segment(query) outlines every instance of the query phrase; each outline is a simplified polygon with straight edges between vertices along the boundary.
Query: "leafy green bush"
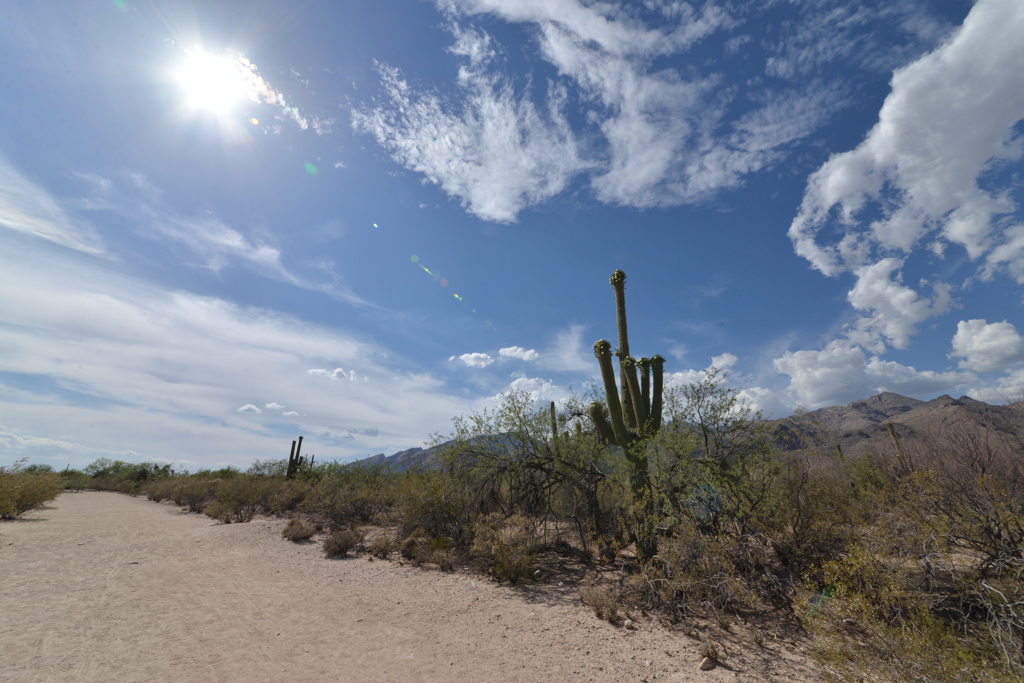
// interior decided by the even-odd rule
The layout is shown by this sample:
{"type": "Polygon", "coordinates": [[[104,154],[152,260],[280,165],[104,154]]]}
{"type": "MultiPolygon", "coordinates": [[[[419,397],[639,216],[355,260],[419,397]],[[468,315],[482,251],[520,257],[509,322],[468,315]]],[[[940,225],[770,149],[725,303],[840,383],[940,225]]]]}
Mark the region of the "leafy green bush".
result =
{"type": "Polygon", "coordinates": [[[0,466],[0,519],[14,519],[29,511],[41,508],[60,494],[62,490],[60,476],[48,471],[27,472],[23,471],[23,461],[11,466],[0,466]]]}

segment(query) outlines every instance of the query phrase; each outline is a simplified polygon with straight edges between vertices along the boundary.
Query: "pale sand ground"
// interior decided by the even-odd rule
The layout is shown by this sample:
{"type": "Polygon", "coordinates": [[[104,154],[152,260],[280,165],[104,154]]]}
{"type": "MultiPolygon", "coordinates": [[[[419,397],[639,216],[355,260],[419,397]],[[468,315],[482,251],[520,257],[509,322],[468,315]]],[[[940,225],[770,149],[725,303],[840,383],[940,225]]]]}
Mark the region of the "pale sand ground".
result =
{"type": "Polygon", "coordinates": [[[0,522],[0,681],[179,681],[675,681],[817,681],[807,661],[790,646],[771,641],[766,649],[732,645],[723,665],[706,672],[698,671],[697,640],[644,623],[634,632],[599,621],[575,597],[575,589],[539,586],[522,589],[496,585],[476,576],[428,571],[364,557],[326,561],[318,544],[297,545],[281,539],[282,520],[265,519],[246,524],[220,525],[201,515],[183,513],[175,507],[113,493],[82,492],[61,495],[50,507],[13,522],[0,522]]]}

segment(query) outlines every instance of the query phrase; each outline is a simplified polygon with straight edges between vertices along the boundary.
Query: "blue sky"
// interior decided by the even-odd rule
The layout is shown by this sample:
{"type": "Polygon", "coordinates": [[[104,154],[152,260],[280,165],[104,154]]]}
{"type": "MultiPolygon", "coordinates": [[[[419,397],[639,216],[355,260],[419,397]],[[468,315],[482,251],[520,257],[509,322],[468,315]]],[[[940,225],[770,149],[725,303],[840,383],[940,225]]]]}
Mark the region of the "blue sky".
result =
{"type": "Polygon", "coordinates": [[[76,3],[4,3],[0,34],[0,465],[20,459],[79,467],[98,457],[174,462],[192,468],[286,456],[292,438],[305,434],[308,453],[345,460],[415,446],[449,429],[451,416],[481,409],[509,388],[531,391],[542,401],[586,390],[597,373],[592,342],[615,337],[610,272],[625,270],[633,352],[665,355],[671,383],[693,381],[711,364],[729,370],[729,382],[768,415],[849,402],[885,390],[926,399],[945,393],[1000,401],[1024,387],[1024,209],[1024,6],[1017,0],[740,2],[506,0],[160,3],[100,0],[76,3]]]}

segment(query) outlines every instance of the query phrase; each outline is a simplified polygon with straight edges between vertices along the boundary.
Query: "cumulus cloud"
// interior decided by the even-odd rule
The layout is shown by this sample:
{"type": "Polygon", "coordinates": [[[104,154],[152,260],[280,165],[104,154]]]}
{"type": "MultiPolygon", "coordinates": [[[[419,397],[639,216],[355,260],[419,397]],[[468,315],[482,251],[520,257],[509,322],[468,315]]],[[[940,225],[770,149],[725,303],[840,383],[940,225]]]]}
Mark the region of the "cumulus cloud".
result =
{"type": "Polygon", "coordinates": [[[251,413],[258,414],[262,413],[262,410],[256,406],[252,404],[247,404],[237,409],[237,412],[244,413],[251,413]]]}
{"type": "Polygon", "coordinates": [[[738,359],[734,354],[727,352],[720,355],[712,357],[711,366],[723,370],[727,370],[735,365],[738,359]]]}
{"type": "Polygon", "coordinates": [[[533,361],[540,357],[536,350],[528,350],[518,346],[513,346],[511,347],[503,348],[499,350],[499,354],[503,357],[515,358],[526,361],[533,361]]]}
{"type": "Polygon", "coordinates": [[[321,369],[311,369],[307,371],[308,375],[327,378],[333,380],[347,380],[353,382],[357,381],[357,375],[353,369],[347,372],[344,369],[339,367],[333,370],[321,369]]]}
{"type": "Polygon", "coordinates": [[[284,408],[285,406],[279,404],[275,402],[273,402],[265,405],[264,407],[267,409],[279,410],[284,408]]]}
{"type": "Polygon", "coordinates": [[[1024,339],[1014,325],[1005,321],[992,323],[988,323],[982,318],[958,322],[957,331],[952,340],[952,352],[949,356],[962,358],[959,367],[980,372],[1001,370],[1024,362],[1024,339]]]}
{"type": "Polygon", "coordinates": [[[921,323],[954,307],[953,286],[943,281],[945,273],[921,279],[916,285],[902,282],[902,270],[912,255],[923,253],[916,261],[948,257],[947,245],[961,246],[983,280],[1002,270],[1024,283],[1024,228],[1007,221],[1018,208],[1011,195],[1012,177],[1002,171],[1008,161],[1021,159],[1024,143],[1016,127],[1024,116],[1024,5],[1013,0],[979,0],[970,11],[962,26],[935,50],[895,71],[877,123],[855,149],[834,155],[809,177],[802,204],[788,231],[796,252],[827,276],[850,272],[857,280],[847,299],[864,316],[848,329],[848,339],[878,354],[888,345],[906,349],[921,323]]]}
{"type": "Polygon", "coordinates": [[[300,416],[299,412],[293,411],[286,411],[282,413],[283,416],[296,417],[300,416]]]}
{"type": "Polygon", "coordinates": [[[460,360],[465,366],[470,367],[482,368],[490,365],[495,361],[492,357],[485,353],[480,353],[468,353],[457,356],[451,356],[448,361],[460,360]]]}
{"type": "Polygon", "coordinates": [[[484,401],[493,405],[500,404],[504,396],[510,392],[525,392],[534,403],[546,403],[553,401],[560,403],[569,398],[570,392],[566,389],[556,384],[552,380],[535,377],[517,377],[502,392],[484,401]]]}
{"type": "Polygon", "coordinates": [[[848,294],[848,300],[856,309],[870,314],[860,319],[849,332],[849,338],[879,353],[884,351],[886,342],[899,349],[907,348],[918,324],[931,317],[947,312],[953,304],[950,286],[940,283],[933,286],[935,293],[931,299],[922,298],[917,291],[904,285],[899,271],[903,262],[894,258],[885,258],[877,263],[859,268],[855,272],[857,279],[855,286],[848,294]]]}
{"type": "Polygon", "coordinates": [[[894,73],[891,92],[883,104],[878,122],[855,150],[835,155],[810,177],[801,207],[789,230],[797,251],[828,276],[863,266],[874,249],[910,251],[928,234],[963,246],[971,258],[977,258],[1007,237],[999,234],[993,220],[1015,210],[1014,203],[1002,188],[983,189],[981,182],[997,161],[1020,156],[1020,141],[1012,131],[1024,115],[1024,6],[1013,0],[979,0],[960,27],[944,45],[894,73]],[[831,241],[818,241],[824,230],[831,241]]]}
{"type": "Polygon", "coordinates": [[[918,371],[913,367],[867,355],[861,347],[844,340],[835,340],[819,351],[807,350],[788,352],[773,361],[774,369],[790,377],[788,392],[799,404],[813,408],[834,404],[842,404],[884,391],[889,391],[911,396],[950,391],[974,379],[972,374],[963,372],[918,371]]]}

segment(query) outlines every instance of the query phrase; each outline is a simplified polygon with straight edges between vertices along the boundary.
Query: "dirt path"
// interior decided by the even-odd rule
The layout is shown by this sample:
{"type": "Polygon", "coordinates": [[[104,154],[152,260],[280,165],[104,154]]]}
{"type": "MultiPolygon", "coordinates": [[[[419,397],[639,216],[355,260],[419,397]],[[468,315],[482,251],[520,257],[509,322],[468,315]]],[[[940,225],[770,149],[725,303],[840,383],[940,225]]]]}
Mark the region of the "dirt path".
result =
{"type": "Polygon", "coordinates": [[[634,632],[599,621],[566,590],[501,587],[473,576],[418,570],[364,557],[326,561],[318,545],[296,545],[281,539],[282,520],[258,520],[248,524],[222,525],[171,506],[112,493],[62,494],[51,507],[16,521],[0,523],[0,680],[5,681],[402,681],[788,681],[815,680],[800,658],[779,645],[759,652],[731,653],[725,665],[707,672],[697,671],[697,641],[644,624],[634,632]]]}

